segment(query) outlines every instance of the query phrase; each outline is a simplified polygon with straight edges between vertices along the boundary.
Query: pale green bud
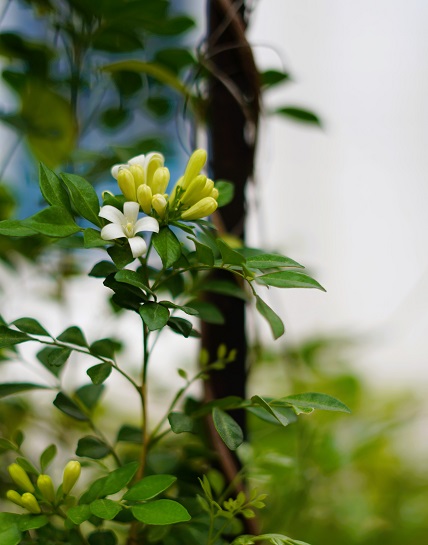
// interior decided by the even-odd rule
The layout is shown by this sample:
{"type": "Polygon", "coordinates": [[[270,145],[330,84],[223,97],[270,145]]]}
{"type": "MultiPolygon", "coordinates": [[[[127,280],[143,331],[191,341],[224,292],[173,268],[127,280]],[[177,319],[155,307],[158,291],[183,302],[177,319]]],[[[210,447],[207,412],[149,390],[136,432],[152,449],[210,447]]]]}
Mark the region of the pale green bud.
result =
{"type": "Polygon", "coordinates": [[[137,164],[132,164],[128,167],[134,179],[134,185],[137,190],[140,185],[141,185],[145,183],[145,175],[144,170],[142,166],[137,164]]]}
{"type": "Polygon", "coordinates": [[[28,476],[24,469],[16,463],[12,463],[8,468],[9,473],[12,479],[20,489],[22,489],[28,492],[34,492],[35,489],[28,476]]]}
{"type": "Polygon", "coordinates": [[[37,480],[37,486],[41,493],[44,499],[45,499],[49,502],[53,503],[55,500],[55,492],[53,483],[51,477],[48,475],[40,474],[37,480]]]}
{"type": "Polygon", "coordinates": [[[23,507],[25,507],[30,513],[35,514],[39,514],[41,511],[40,507],[37,500],[34,495],[28,492],[27,492],[22,495],[21,499],[23,507]]]}
{"type": "Polygon", "coordinates": [[[81,464],[77,461],[71,461],[66,464],[64,469],[63,478],[62,489],[63,487],[63,492],[66,496],[70,492],[76,483],[80,475],[81,471],[81,464]]]}
{"type": "Polygon", "coordinates": [[[146,183],[153,189],[152,182],[153,184],[153,178],[155,173],[159,168],[163,167],[163,158],[160,154],[154,153],[150,158],[146,167],[146,183]]]}
{"type": "Polygon", "coordinates": [[[167,202],[164,196],[160,194],[157,194],[153,196],[151,204],[153,208],[157,213],[161,219],[165,216],[166,206],[167,208],[167,202]]]}
{"type": "Polygon", "coordinates": [[[150,185],[153,194],[161,194],[165,193],[167,187],[170,179],[170,173],[167,167],[159,167],[154,173],[152,181],[150,185]]]}
{"type": "Polygon", "coordinates": [[[205,187],[208,178],[204,175],[197,175],[191,182],[183,195],[180,200],[183,204],[192,205],[199,201],[203,196],[202,194],[205,187]]]}
{"type": "Polygon", "coordinates": [[[201,194],[202,195],[201,198],[205,198],[206,197],[211,196],[212,191],[214,188],[214,181],[210,179],[207,179],[207,180],[201,194]]]}
{"type": "Polygon", "coordinates": [[[117,177],[117,181],[120,189],[123,194],[128,201],[136,201],[136,189],[135,185],[134,178],[131,172],[128,168],[121,168],[118,172],[117,177]]]}
{"type": "Polygon", "coordinates": [[[14,490],[8,490],[6,494],[7,499],[19,506],[24,507],[25,507],[22,501],[22,498],[20,494],[14,490]]]}
{"type": "Polygon", "coordinates": [[[150,216],[151,210],[152,192],[149,186],[145,184],[138,186],[137,193],[137,199],[144,213],[150,216]]]}
{"type": "Polygon", "coordinates": [[[169,197],[169,201],[171,204],[174,203],[175,199],[176,199],[178,190],[182,188],[182,185],[183,177],[180,177],[176,183],[169,197]]]}
{"type": "Polygon", "coordinates": [[[219,193],[218,189],[214,187],[211,192],[210,196],[216,200],[218,200],[219,193]]]}
{"type": "Polygon", "coordinates": [[[187,189],[192,180],[198,175],[205,164],[207,159],[207,152],[202,149],[197,149],[191,155],[187,164],[183,178],[182,185],[183,189],[187,189]]]}
{"type": "Polygon", "coordinates": [[[181,213],[181,219],[188,221],[191,220],[200,219],[210,215],[217,209],[218,205],[217,201],[211,197],[205,197],[192,206],[187,210],[181,213]]]}

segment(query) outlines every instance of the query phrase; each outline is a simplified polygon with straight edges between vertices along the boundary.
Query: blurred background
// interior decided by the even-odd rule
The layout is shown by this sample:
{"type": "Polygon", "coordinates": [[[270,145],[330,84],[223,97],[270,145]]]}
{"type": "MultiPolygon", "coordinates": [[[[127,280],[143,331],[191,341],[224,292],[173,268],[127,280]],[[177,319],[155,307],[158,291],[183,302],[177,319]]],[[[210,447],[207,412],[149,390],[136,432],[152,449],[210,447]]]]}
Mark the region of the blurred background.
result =
{"type": "MultiPolygon", "coordinates": [[[[338,0],[262,0],[248,3],[252,9],[248,34],[260,71],[271,69],[290,75],[264,92],[255,181],[248,189],[248,244],[287,254],[305,265],[328,292],[283,290],[266,300],[285,321],[286,336],[273,344],[267,326],[250,313],[248,332],[253,346],[249,388],[272,395],[303,391],[322,391],[338,397],[354,411],[351,416],[314,415],[285,430],[267,430],[251,422],[251,440],[244,454],[254,486],[269,488],[273,499],[264,516],[266,529],[284,532],[315,545],[376,545],[382,540],[389,544],[423,545],[428,531],[427,408],[426,404],[428,336],[428,238],[427,129],[428,39],[426,31],[428,4],[420,0],[365,0],[355,3],[338,0]],[[321,123],[298,122],[271,113],[284,105],[313,111],[321,123]]],[[[159,33],[159,20],[141,19],[145,41],[130,43],[102,35],[87,57],[78,94],[80,125],[75,126],[62,97],[70,85],[64,59],[53,58],[55,35],[46,2],[5,2],[1,4],[0,51],[3,70],[0,125],[1,219],[27,216],[41,207],[37,186],[37,160],[52,159],[51,167],[83,173],[102,191],[112,183],[108,167],[139,153],[159,148],[176,178],[196,140],[195,117],[184,108],[180,96],[146,76],[119,72],[113,78],[97,73],[95,68],[124,56],[152,58],[172,69],[178,78],[192,83],[193,60],[184,53],[161,55],[167,49],[190,51],[193,58],[205,31],[206,3],[171,1],[171,15],[185,13],[197,24],[172,24],[159,33]],[[47,148],[45,131],[59,130],[42,122],[55,111],[63,137],[55,149],[47,148]],[[30,115],[38,104],[38,119],[30,115]]],[[[123,361],[136,368],[140,357],[134,346],[139,325],[112,313],[104,288],[95,281],[75,274],[89,271],[101,252],[79,262],[70,248],[47,248],[43,240],[25,239],[16,243],[2,236],[0,248],[1,313],[8,323],[22,316],[34,316],[55,333],[77,323],[91,340],[112,335],[124,340],[123,361]]],[[[51,403],[40,392],[27,397],[2,400],[3,433],[7,438],[17,426],[30,428],[51,403]]],[[[151,371],[161,394],[175,383],[168,356],[172,341],[182,353],[180,365],[192,368],[197,346],[172,335],[156,349],[157,366],[151,371]]],[[[22,347],[23,358],[1,363],[2,381],[49,378],[35,358],[36,348],[22,347]]],[[[121,411],[128,418],[119,384],[100,418],[121,411]]],[[[65,378],[72,385],[80,385],[87,362],[75,359],[65,378]]],[[[43,433],[60,436],[65,446],[74,440],[60,435],[64,421],[56,415],[55,426],[43,433]]],[[[29,442],[39,448],[33,433],[29,432],[29,442]]],[[[75,2],[75,9],[84,11],[84,3],[75,2]]]]}

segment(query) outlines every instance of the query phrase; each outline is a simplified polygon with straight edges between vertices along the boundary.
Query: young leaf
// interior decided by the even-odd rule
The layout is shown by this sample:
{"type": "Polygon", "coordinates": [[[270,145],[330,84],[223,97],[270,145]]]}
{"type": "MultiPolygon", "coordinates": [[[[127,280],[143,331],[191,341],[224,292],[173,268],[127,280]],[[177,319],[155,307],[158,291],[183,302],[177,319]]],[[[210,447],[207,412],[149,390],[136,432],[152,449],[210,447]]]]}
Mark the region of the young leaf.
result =
{"type": "Polygon", "coordinates": [[[235,450],[244,440],[242,429],[230,415],[215,406],[212,411],[212,414],[214,425],[222,440],[230,450],[235,450]]]}
{"type": "Polygon", "coordinates": [[[47,236],[61,238],[70,236],[80,231],[81,229],[74,221],[71,215],[67,211],[66,209],[57,205],[53,205],[48,208],[44,209],[23,221],[24,226],[36,232],[47,236]]]}
{"type": "Polygon", "coordinates": [[[102,519],[107,520],[111,520],[121,511],[122,507],[118,502],[108,499],[98,499],[93,501],[90,505],[90,509],[92,514],[102,519]]]}
{"type": "Polygon", "coordinates": [[[79,421],[88,421],[88,417],[77,405],[74,401],[63,393],[60,391],[53,402],[53,403],[60,411],[69,416],[79,421]]]}
{"type": "Polygon", "coordinates": [[[166,269],[170,267],[180,258],[182,250],[181,249],[181,244],[174,233],[167,227],[164,227],[160,229],[159,233],[154,233],[152,237],[153,245],[155,248],[162,261],[163,267],[166,269]]]}
{"type": "Polygon", "coordinates": [[[168,420],[172,429],[173,433],[178,434],[186,432],[194,432],[194,420],[189,416],[184,413],[180,412],[171,412],[168,416],[168,420]]]}
{"type": "Polygon", "coordinates": [[[339,400],[329,395],[321,393],[310,393],[296,394],[282,398],[273,402],[274,406],[278,401],[278,404],[286,403],[296,408],[309,409],[317,409],[331,411],[336,411],[350,413],[350,409],[343,403],[339,400]]]}
{"type": "Polygon", "coordinates": [[[281,319],[257,294],[256,299],[256,307],[259,312],[268,322],[271,328],[274,339],[277,339],[283,335],[285,331],[284,325],[281,319]]]}
{"type": "Polygon", "coordinates": [[[108,363],[100,363],[90,368],[86,371],[87,375],[91,378],[92,383],[96,385],[102,384],[109,376],[112,370],[112,366],[108,363]]]}
{"type": "Polygon", "coordinates": [[[42,327],[40,323],[36,320],[32,318],[21,318],[16,320],[11,324],[16,327],[21,331],[33,335],[50,336],[46,329],[42,327]]]}
{"type": "Polygon", "coordinates": [[[273,113],[278,114],[298,122],[313,124],[321,127],[321,122],[317,115],[305,109],[288,106],[276,109],[273,113]]]}
{"type": "Polygon", "coordinates": [[[98,197],[92,185],[84,179],[78,175],[61,173],[61,177],[69,191],[73,205],[77,212],[84,218],[98,226],[102,225],[100,216],[98,216],[100,208],[98,197]]]}
{"type": "Polygon", "coordinates": [[[40,456],[40,460],[41,472],[44,473],[46,469],[55,457],[57,453],[57,448],[55,444],[52,444],[46,448],[42,453],[40,456]]]}
{"type": "Polygon", "coordinates": [[[281,288],[314,288],[326,291],[317,281],[302,272],[296,271],[281,271],[279,272],[269,273],[256,278],[256,281],[259,283],[281,288]]]}
{"type": "Polygon", "coordinates": [[[5,326],[0,325],[0,349],[18,344],[32,340],[25,332],[16,331],[5,326]]]}
{"type": "MultiPolygon", "coordinates": [[[[85,436],[78,441],[78,445],[76,451],[76,456],[86,457],[94,459],[101,459],[105,457],[110,454],[110,447],[97,437],[93,436],[85,436]]],[[[105,482],[106,478],[103,478],[103,484],[105,482]]],[[[101,491],[104,485],[104,484],[100,488],[101,491]]],[[[100,491],[96,494],[99,495],[100,491]]]]}
{"type": "Polygon", "coordinates": [[[87,347],[88,345],[84,335],[82,331],[79,327],[75,326],[71,326],[62,332],[57,338],[57,340],[67,343],[72,344],[83,347],[87,347]]]}
{"type": "Polygon", "coordinates": [[[40,162],[39,167],[39,182],[41,193],[49,205],[57,205],[66,209],[70,212],[71,211],[69,198],[67,192],[58,176],[50,169],[40,162]]]}
{"type": "Polygon", "coordinates": [[[151,302],[147,302],[140,306],[139,312],[143,321],[147,326],[150,332],[151,331],[160,329],[167,324],[170,314],[167,308],[157,303],[151,302]]]}
{"type": "Polygon", "coordinates": [[[55,347],[46,347],[37,353],[37,357],[42,364],[53,374],[58,377],[64,365],[67,361],[71,353],[71,349],[67,348],[55,347]]]}
{"type": "Polygon", "coordinates": [[[122,499],[130,501],[145,501],[155,497],[170,487],[177,479],[175,476],[169,475],[153,475],[145,477],[132,486],[125,494],[122,499]]]}
{"type": "Polygon", "coordinates": [[[134,476],[137,471],[139,466],[138,462],[132,462],[115,470],[110,473],[107,477],[104,484],[101,495],[106,496],[117,493],[125,487],[131,480],[134,476]]]}
{"type": "Polygon", "coordinates": [[[233,200],[234,196],[234,187],[233,183],[223,180],[218,180],[215,184],[215,188],[219,191],[219,195],[217,199],[218,205],[220,207],[226,206],[228,204],[233,200]]]}
{"type": "Polygon", "coordinates": [[[2,383],[0,386],[0,399],[7,396],[16,394],[27,391],[38,389],[49,389],[49,387],[42,385],[30,383],[2,383]]]}
{"type": "Polygon", "coordinates": [[[140,505],[136,505],[131,508],[131,510],[135,518],[141,522],[151,525],[165,525],[178,523],[187,521],[191,519],[190,515],[184,506],[175,501],[166,499],[160,499],[140,505]]]}
{"type": "Polygon", "coordinates": [[[226,242],[221,239],[217,239],[216,243],[220,251],[223,263],[226,264],[241,266],[241,265],[245,264],[246,260],[245,257],[238,252],[232,249],[226,242]]]}
{"type": "Polygon", "coordinates": [[[301,268],[305,268],[295,261],[287,257],[275,254],[264,253],[248,257],[246,264],[248,268],[263,269],[280,267],[301,268]]]}

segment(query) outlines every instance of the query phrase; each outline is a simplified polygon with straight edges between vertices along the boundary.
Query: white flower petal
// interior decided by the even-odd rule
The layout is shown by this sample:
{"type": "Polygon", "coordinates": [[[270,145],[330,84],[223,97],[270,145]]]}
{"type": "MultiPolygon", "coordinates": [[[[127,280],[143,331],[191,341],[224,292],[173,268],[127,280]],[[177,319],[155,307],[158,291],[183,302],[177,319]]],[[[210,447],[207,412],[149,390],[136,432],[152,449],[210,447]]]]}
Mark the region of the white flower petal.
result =
{"type": "Polygon", "coordinates": [[[138,216],[140,207],[139,203],[131,201],[128,201],[124,203],[124,214],[126,222],[127,223],[131,223],[134,225],[137,221],[138,216]]]}
{"type": "Polygon", "coordinates": [[[140,155],[134,157],[129,160],[128,163],[130,165],[139,165],[143,167],[144,169],[145,161],[145,156],[144,154],[140,154],[140,155]]]}
{"type": "Polygon", "coordinates": [[[159,225],[158,221],[154,218],[149,216],[147,216],[138,220],[135,224],[134,229],[134,233],[143,232],[141,231],[159,232],[159,225]]]}
{"type": "Polygon", "coordinates": [[[136,258],[141,256],[144,255],[147,249],[147,246],[143,238],[139,237],[140,236],[136,236],[128,239],[129,243],[132,253],[133,257],[136,258]]]}
{"type": "Polygon", "coordinates": [[[98,215],[103,218],[107,220],[121,225],[125,223],[126,221],[124,214],[114,207],[110,205],[102,206],[98,215]]]}
{"type": "Polygon", "coordinates": [[[126,237],[126,235],[122,227],[116,223],[111,223],[102,228],[101,233],[101,237],[105,240],[112,240],[118,238],[126,237]]]}
{"type": "Polygon", "coordinates": [[[122,168],[129,166],[125,164],[115,164],[111,169],[111,173],[114,178],[117,179],[118,173],[121,167],[122,168]]]}

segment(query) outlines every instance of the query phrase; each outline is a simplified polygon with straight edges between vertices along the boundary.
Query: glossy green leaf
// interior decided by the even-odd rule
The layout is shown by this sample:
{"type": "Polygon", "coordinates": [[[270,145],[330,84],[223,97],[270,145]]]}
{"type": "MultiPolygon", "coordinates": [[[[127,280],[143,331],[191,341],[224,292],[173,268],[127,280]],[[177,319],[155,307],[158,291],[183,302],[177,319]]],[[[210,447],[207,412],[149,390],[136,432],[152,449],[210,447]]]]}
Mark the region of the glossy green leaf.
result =
{"type": "Polygon", "coordinates": [[[57,205],[64,208],[69,212],[71,211],[68,194],[59,177],[50,169],[41,162],[39,165],[39,182],[41,193],[49,205],[57,205]]]}
{"type": "Polygon", "coordinates": [[[322,393],[315,393],[311,392],[307,393],[297,394],[284,397],[278,400],[275,400],[273,404],[281,404],[286,403],[292,405],[293,407],[305,409],[305,408],[312,409],[317,409],[331,411],[336,411],[350,413],[350,409],[343,403],[339,400],[329,395],[322,393]]]}
{"type": "Polygon", "coordinates": [[[37,353],[37,357],[42,364],[53,374],[58,377],[64,365],[67,361],[71,354],[71,349],[67,348],[53,347],[46,347],[37,353]]]}
{"type": "Polygon", "coordinates": [[[306,123],[321,126],[321,122],[317,115],[310,111],[300,108],[288,106],[276,109],[273,113],[286,117],[294,121],[306,123]]]}
{"type": "Polygon", "coordinates": [[[146,293],[154,294],[146,284],[145,284],[141,275],[137,272],[132,270],[124,269],[116,273],[114,277],[116,281],[123,283],[128,284],[141,289],[146,293]]]}
{"type": "Polygon", "coordinates": [[[180,412],[171,412],[168,416],[168,420],[170,424],[172,431],[176,434],[187,432],[193,432],[195,427],[193,419],[189,416],[184,413],[180,412]]]}
{"type": "Polygon", "coordinates": [[[100,206],[98,197],[92,185],[83,178],[74,174],[68,174],[62,173],[61,177],[69,191],[73,205],[77,212],[84,218],[98,226],[102,226],[101,219],[99,216],[100,206]]]}
{"type": "Polygon", "coordinates": [[[142,433],[140,428],[133,426],[125,425],[120,428],[118,433],[116,441],[118,442],[123,441],[121,442],[142,443],[142,433]]]}
{"type": "Polygon", "coordinates": [[[104,247],[109,244],[111,244],[111,241],[107,241],[101,238],[100,231],[96,230],[92,228],[86,228],[84,231],[84,248],[95,248],[104,247]]]}
{"type": "Polygon", "coordinates": [[[67,511],[67,516],[74,524],[79,525],[89,519],[92,515],[92,513],[89,505],[85,504],[72,507],[67,511]]]}
{"type": "Polygon", "coordinates": [[[256,299],[256,307],[258,311],[268,322],[275,340],[283,335],[285,331],[284,325],[281,319],[257,294],[256,299]]]}
{"type": "Polygon", "coordinates": [[[90,509],[92,514],[102,519],[107,520],[112,520],[122,509],[121,505],[117,502],[109,499],[98,499],[93,501],[90,505],[90,509]]]}
{"type": "Polygon", "coordinates": [[[223,263],[226,264],[241,266],[241,265],[245,264],[246,260],[244,256],[230,247],[226,242],[221,239],[217,239],[216,243],[220,251],[223,263]]]}
{"type": "Polygon", "coordinates": [[[91,378],[92,383],[96,385],[101,384],[108,378],[111,373],[112,369],[112,365],[108,363],[100,363],[90,368],[86,371],[87,375],[91,378]]]}
{"type": "Polygon", "coordinates": [[[258,405],[272,416],[283,426],[287,426],[290,422],[286,415],[285,415],[279,411],[276,411],[274,407],[270,406],[268,402],[260,396],[256,395],[251,398],[252,403],[258,405]]]}
{"type": "Polygon", "coordinates": [[[195,299],[186,303],[186,305],[194,309],[197,311],[199,318],[207,323],[218,324],[220,325],[224,323],[224,317],[218,308],[213,304],[209,302],[195,299]]]}
{"type": "Polygon", "coordinates": [[[170,301],[162,300],[163,301],[159,301],[159,304],[169,309],[175,309],[180,310],[185,313],[192,316],[197,316],[198,312],[193,308],[185,305],[178,305],[170,301]]]}
{"type": "Polygon", "coordinates": [[[106,478],[104,486],[102,490],[102,496],[106,496],[117,493],[125,487],[129,483],[136,473],[139,466],[139,462],[132,462],[111,472],[106,478]]]}
{"type": "Polygon", "coordinates": [[[0,349],[4,348],[25,342],[32,340],[26,333],[8,328],[8,327],[0,325],[0,349]]]}
{"type": "Polygon", "coordinates": [[[218,205],[220,207],[226,206],[233,200],[234,196],[234,184],[230,182],[223,180],[219,180],[215,182],[215,188],[219,191],[219,195],[217,199],[218,205]]]}
{"type": "Polygon", "coordinates": [[[127,242],[124,246],[117,244],[108,248],[107,251],[114,263],[118,269],[123,269],[127,265],[135,260],[132,254],[130,247],[127,242]]]}
{"type": "Polygon", "coordinates": [[[39,475],[39,472],[31,462],[26,458],[20,456],[15,459],[16,463],[21,467],[28,473],[35,475],[39,475]]]}
{"type": "Polygon", "coordinates": [[[205,244],[202,243],[196,239],[192,237],[187,237],[193,241],[195,245],[197,258],[200,263],[210,266],[214,266],[214,254],[211,248],[205,244]]]}
{"type": "Polygon", "coordinates": [[[114,359],[115,352],[119,351],[121,349],[121,345],[118,341],[108,338],[104,339],[101,339],[91,344],[89,349],[92,354],[110,359],[114,359]]]}
{"type": "Polygon", "coordinates": [[[152,237],[153,246],[162,260],[163,268],[169,268],[180,258],[182,250],[181,249],[181,244],[174,233],[167,227],[164,227],[160,229],[159,233],[154,233],[152,237]]]}
{"type": "Polygon", "coordinates": [[[326,291],[318,282],[309,276],[299,271],[280,271],[278,272],[270,273],[257,277],[256,280],[259,283],[281,288],[312,288],[319,289],[323,291],[326,291]]]}
{"type": "Polygon", "coordinates": [[[84,335],[82,331],[79,327],[75,326],[71,326],[62,332],[56,339],[65,343],[72,344],[83,347],[87,347],[88,345],[84,335]]]}
{"type": "Polygon", "coordinates": [[[82,386],[76,390],[75,395],[80,402],[90,411],[94,409],[98,402],[104,390],[104,386],[101,384],[87,384],[82,386]]]}
{"type": "Polygon", "coordinates": [[[65,208],[55,205],[44,209],[32,216],[22,221],[25,226],[40,234],[52,237],[61,238],[70,236],[80,231],[80,227],[75,223],[72,217],[65,208]]]}
{"type": "MultiPolygon", "coordinates": [[[[107,479],[107,476],[97,479],[91,483],[86,491],[82,495],[79,500],[79,505],[89,504],[90,503],[101,496],[103,491],[104,485],[107,479]]],[[[88,444],[88,440],[83,443],[84,446],[88,444]]],[[[92,438],[92,435],[87,437],[82,439],[92,438]]]]}
{"type": "Polygon", "coordinates": [[[279,84],[285,82],[290,81],[290,74],[288,73],[275,70],[266,70],[260,74],[260,82],[263,87],[271,87],[279,84]]]}
{"type": "Polygon", "coordinates": [[[11,236],[24,237],[33,236],[38,233],[34,230],[29,228],[23,221],[15,220],[4,220],[0,222],[0,235],[11,236]]]}
{"type": "Polygon", "coordinates": [[[112,263],[108,261],[102,261],[94,265],[94,266],[89,273],[89,277],[90,276],[97,278],[105,278],[109,275],[113,273],[118,272],[116,266],[112,263]]]}
{"type": "MultiPolygon", "coordinates": [[[[110,454],[110,447],[97,437],[93,436],[85,436],[78,441],[78,445],[76,451],[76,456],[86,457],[94,459],[101,459],[105,457],[110,454]]],[[[100,490],[97,495],[100,493],[103,488],[104,484],[103,484],[100,490]]],[[[105,483],[105,480],[102,481],[105,483]]]]}
{"type": "Polygon", "coordinates": [[[125,494],[123,497],[124,500],[133,501],[145,501],[153,498],[169,488],[177,479],[175,476],[158,474],[160,475],[153,475],[145,477],[132,486],[125,494]]]}
{"type": "Polygon", "coordinates": [[[170,314],[167,308],[157,303],[151,302],[147,302],[140,306],[139,312],[143,321],[147,326],[150,332],[151,331],[160,329],[167,324],[170,314]]]}
{"type": "Polygon", "coordinates": [[[14,321],[13,325],[23,332],[31,335],[50,336],[44,327],[36,320],[32,318],[21,318],[14,321]]]}
{"type": "Polygon", "coordinates": [[[34,530],[42,527],[48,524],[48,518],[44,515],[30,515],[24,514],[26,515],[16,515],[19,517],[16,521],[17,525],[20,530],[24,532],[30,530],[34,530]]]}
{"type": "Polygon", "coordinates": [[[47,467],[48,467],[55,457],[57,453],[57,448],[55,444],[51,444],[44,450],[40,456],[40,462],[41,472],[44,473],[47,467]]]}
{"type": "Polygon", "coordinates": [[[88,417],[79,407],[74,401],[63,393],[59,392],[56,397],[53,403],[60,411],[69,416],[79,421],[88,421],[88,417]]]}
{"type": "Polygon", "coordinates": [[[247,258],[246,264],[248,268],[263,269],[280,267],[301,268],[305,268],[295,261],[287,257],[277,254],[263,253],[260,254],[254,255],[247,258]]]}
{"type": "Polygon", "coordinates": [[[243,432],[241,428],[231,416],[217,407],[213,407],[212,414],[214,425],[219,435],[223,441],[230,450],[235,450],[244,440],[243,432]]]}
{"type": "MultiPolygon", "coordinates": [[[[22,535],[18,528],[16,524],[12,523],[5,529],[0,529],[0,542],[4,545],[18,545],[21,543],[21,539],[22,535]]],[[[3,513],[6,514],[8,513],[3,513]]]]}
{"type": "Polygon", "coordinates": [[[174,332],[183,336],[187,338],[192,335],[193,336],[200,336],[193,329],[192,323],[185,319],[177,317],[172,317],[168,320],[167,324],[174,332]],[[191,333],[195,333],[194,335],[191,333]]]}
{"type": "Polygon", "coordinates": [[[166,499],[159,500],[155,500],[141,505],[136,505],[131,508],[134,517],[141,522],[151,525],[165,525],[178,523],[187,521],[191,519],[190,515],[184,506],[175,501],[166,499]]]}
{"type": "Polygon", "coordinates": [[[49,389],[49,387],[40,384],[26,383],[0,383],[0,398],[32,390],[43,389],[49,389]]]}

